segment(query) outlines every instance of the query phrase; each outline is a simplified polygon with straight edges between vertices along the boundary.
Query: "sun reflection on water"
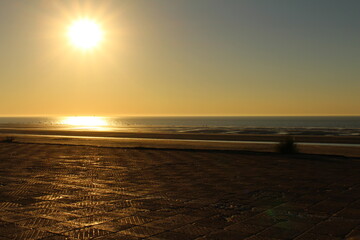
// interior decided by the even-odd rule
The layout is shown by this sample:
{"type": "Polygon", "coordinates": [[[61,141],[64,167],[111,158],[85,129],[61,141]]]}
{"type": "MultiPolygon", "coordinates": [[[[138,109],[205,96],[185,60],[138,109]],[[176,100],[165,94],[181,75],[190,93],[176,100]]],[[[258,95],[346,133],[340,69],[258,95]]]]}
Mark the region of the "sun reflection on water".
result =
{"type": "Polygon", "coordinates": [[[109,125],[107,120],[103,117],[87,116],[76,116],[74,117],[68,117],[64,118],[61,122],[62,124],[67,125],[78,128],[85,129],[104,129],[109,125]]]}

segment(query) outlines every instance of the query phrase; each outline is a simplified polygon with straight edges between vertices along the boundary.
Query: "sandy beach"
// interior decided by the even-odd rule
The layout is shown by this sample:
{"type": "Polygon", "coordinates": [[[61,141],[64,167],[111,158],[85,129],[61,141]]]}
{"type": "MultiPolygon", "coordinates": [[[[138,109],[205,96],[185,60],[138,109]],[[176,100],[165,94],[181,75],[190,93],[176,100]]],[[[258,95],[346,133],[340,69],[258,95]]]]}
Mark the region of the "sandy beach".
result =
{"type": "Polygon", "coordinates": [[[359,175],[360,165],[358,158],[346,157],[343,148],[339,155],[302,154],[282,155],[270,151],[274,145],[268,144],[239,144],[237,150],[214,143],[194,142],[171,142],[164,140],[127,139],[117,142],[113,140],[51,136],[34,136],[16,135],[14,143],[0,143],[0,239],[139,239],[245,239],[249,240],[262,239],[342,239],[360,235],[360,179],[359,175]]]}

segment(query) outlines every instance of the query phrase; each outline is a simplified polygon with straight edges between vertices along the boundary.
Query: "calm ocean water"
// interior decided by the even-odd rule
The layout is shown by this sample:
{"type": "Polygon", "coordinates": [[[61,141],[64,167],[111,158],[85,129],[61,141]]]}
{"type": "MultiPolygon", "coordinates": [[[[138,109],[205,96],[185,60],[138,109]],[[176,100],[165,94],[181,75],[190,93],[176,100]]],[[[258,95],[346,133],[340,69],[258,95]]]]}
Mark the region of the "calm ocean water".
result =
{"type": "Polygon", "coordinates": [[[288,133],[292,131],[299,131],[303,134],[355,135],[360,135],[360,116],[333,116],[329,117],[86,117],[88,118],[80,117],[0,117],[0,128],[6,128],[10,127],[15,128],[29,128],[33,127],[40,128],[88,128],[92,129],[98,127],[102,130],[120,131],[127,130],[154,130],[184,132],[230,133],[262,133],[266,134],[281,133],[288,133]]]}

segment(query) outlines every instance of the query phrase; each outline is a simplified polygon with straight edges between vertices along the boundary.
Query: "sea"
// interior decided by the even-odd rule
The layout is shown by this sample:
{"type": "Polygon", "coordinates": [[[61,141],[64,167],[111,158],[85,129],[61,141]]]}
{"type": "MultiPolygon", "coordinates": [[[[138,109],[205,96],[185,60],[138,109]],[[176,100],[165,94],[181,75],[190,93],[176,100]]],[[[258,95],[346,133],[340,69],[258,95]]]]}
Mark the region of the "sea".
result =
{"type": "Polygon", "coordinates": [[[266,116],[236,116],[186,117],[117,117],[95,116],[69,116],[65,117],[0,117],[0,129],[18,128],[25,129],[55,129],[105,131],[164,132],[193,133],[230,134],[289,134],[312,135],[323,135],[360,136],[360,116],[266,116]]]}

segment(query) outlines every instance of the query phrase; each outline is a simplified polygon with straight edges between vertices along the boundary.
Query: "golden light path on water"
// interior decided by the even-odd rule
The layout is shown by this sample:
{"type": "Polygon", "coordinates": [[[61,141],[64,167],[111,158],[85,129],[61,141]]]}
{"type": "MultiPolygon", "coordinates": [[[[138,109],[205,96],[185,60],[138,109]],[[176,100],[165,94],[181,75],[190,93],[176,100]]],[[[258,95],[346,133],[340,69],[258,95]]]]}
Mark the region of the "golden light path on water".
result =
{"type": "Polygon", "coordinates": [[[106,119],[107,118],[102,117],[88,116],[73,116],[69,117],[65,117],[61,122],[61,124],[72,126],[77,128],[96,129],[102,129],[106,128],[109,124],[106,119]]]}

